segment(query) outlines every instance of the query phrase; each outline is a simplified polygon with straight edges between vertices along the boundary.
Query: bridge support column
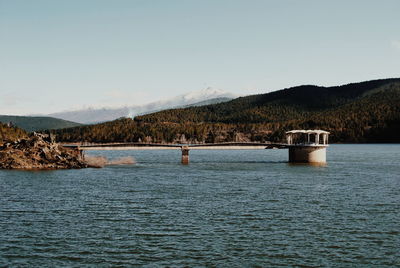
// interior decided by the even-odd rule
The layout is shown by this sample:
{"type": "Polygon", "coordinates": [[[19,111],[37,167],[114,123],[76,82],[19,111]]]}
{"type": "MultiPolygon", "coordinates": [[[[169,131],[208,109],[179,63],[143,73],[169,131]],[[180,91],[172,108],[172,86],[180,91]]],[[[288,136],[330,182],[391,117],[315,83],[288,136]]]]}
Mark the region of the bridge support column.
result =
{"type": "Polygon", "coordinates": [[[78,154],[80,159],[83,160],[85,160],[85,155],[83,150],[78,146],[79,147],[75,147],[77,148],[75,149],[78,154]]]}
{"type": "Polygon", "coordinates": [[[182,153],[182,157],[181,162],[184,166],[185,165],[189,164],[189,147],[187,146],[182,146],[181,149],[182,153]]]}
{"type": "Polygon", "coordinates": [[[325,164],[326,162],[326,146],[308,146],[294,145],[289,147],[289,162],[292,163],[308,163],[325,164]]]}

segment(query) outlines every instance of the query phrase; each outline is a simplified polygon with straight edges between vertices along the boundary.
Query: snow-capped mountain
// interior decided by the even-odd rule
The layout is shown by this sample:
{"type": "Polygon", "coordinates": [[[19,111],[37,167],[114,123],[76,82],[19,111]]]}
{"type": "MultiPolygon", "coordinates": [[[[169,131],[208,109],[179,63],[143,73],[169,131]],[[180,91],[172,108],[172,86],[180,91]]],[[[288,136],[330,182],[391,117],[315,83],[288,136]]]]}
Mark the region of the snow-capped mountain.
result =
{"type": "Polygon", "coordinates": [[[202,90],[194,91],[177,97],[174,99],[178,99],[180,98],[185,101],[187,102],[196,101],[196,102],[203,101],[208,99],[224,97],[230,98],[229,97],[233,98],[236,97],[232,94],[228,92],[221,89],[215,89],[211,87],[202,90]]]}
{"type": "Polygon", "coordinates": [[[170,99],[162,100],[142,105],[131,106],[127,106],[116,108],[101,108],[99,109],[93,108],[49,114],[49,116],[84,124],[96,123],[114,120],[121,117],[133,117],[137,115],[141,115],[167,109],[183,107],[204,105],[228,101],[238,96],[223,90],[209,87],[208,88],[177,96],[170,99]]]}

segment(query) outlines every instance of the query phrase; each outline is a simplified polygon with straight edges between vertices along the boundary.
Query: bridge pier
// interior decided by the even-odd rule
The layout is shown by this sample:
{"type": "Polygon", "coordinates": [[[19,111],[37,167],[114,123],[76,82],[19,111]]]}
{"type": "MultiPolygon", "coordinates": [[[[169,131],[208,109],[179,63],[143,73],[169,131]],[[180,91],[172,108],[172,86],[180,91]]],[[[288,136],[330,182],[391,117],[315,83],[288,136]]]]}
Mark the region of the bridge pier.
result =
{"type": "Polygon", "coordinates": [[[78,146],[75,148],[74,149],[77,153],[79,155],[80,159],[85,160],[85,155],[83,150],[78,146]]]}
{"type": "Polygon", "coordinates": [[[182,146],[181,148],[182,154],[181,163],[184,165],[188,165],[189,163],[189,146],[182,146]]]}

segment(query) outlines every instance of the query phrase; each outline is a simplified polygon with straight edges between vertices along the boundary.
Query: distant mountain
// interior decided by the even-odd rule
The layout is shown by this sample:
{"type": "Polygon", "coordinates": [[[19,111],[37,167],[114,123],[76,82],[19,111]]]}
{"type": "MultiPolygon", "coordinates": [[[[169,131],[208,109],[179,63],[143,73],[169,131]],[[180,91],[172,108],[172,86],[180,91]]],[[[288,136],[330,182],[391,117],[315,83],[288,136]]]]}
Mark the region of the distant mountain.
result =
{"type": "Polygon", "coordinates": [[[19,116],[5,115],[0,115],[0,122],[6,124],[10,123],[14,126],[16,126],[29,132],[42,130],[55,129],[67,128],[72,127],[79,126],[82,124],[77,123],[56,118],[48,117],[19,116]]]}
{"type": "Polygon", "coordinates": [[[179,142],[186,141],[191,143],[202,142],[252,141],[284,141],[285,131],[296,129],[323,129],[331,132],[330,141],[335,142],[400,142],[400,79],[383,79],[332,87],[325,87],[309,85],[293,87],[265,94],[242,97],[226,102],[204,106],[164,110],[156,113],[135,117],[135,119],[122,119],[97,125],[87,126],[57,131],[58,140],[69,141],[81,141],[104,142],[127,141],[179,142]]]}
{"type": "Polygon", "coordinates": [[[167,109],[183,107],[187,107],[193,105],[197,106],[223,102],[235,98],[236,96],[226,91],[209,87],[205,89],[178,96],[167,100],[157,101],[143,105],[122,107],[118,108],[102,108],[98,109],[92,108],[88,109],[55,113],[48,115],[53,117],[80,123],[84,124],[88,124],[109,121],[124,117],[133,117],[137,115],[142,115],[167,109]]]}
{"type": "Polygon", "coordinates": [[[114,120],[123,117],[127,117],[130,113],[130,109],[127,107],[123,107],[119,108],[90,108],[81,110],[69,111],[62,112],[49,114],[48,116],[65,120],[76,122],[83,124],[89,124],[108,121],[114,120]]]}

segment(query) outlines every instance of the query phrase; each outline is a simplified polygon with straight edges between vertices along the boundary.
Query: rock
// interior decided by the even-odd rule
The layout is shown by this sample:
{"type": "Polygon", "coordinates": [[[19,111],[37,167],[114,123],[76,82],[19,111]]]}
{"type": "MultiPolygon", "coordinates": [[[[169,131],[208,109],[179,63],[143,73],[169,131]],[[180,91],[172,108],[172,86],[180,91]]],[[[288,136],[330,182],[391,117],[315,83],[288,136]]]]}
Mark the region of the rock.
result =
{"type": "Polygon", "coordinates": [[[46,135],[37,133],[33,133],[28,139],[23,139],[12,142],[7,142],[0,146],[0,169],[72,169],[87,168],[88,164],[84,161],[83,156],[79,150],[72,149],[63,147],[59,144],[53,142],[53,139],[46,135]]]}

